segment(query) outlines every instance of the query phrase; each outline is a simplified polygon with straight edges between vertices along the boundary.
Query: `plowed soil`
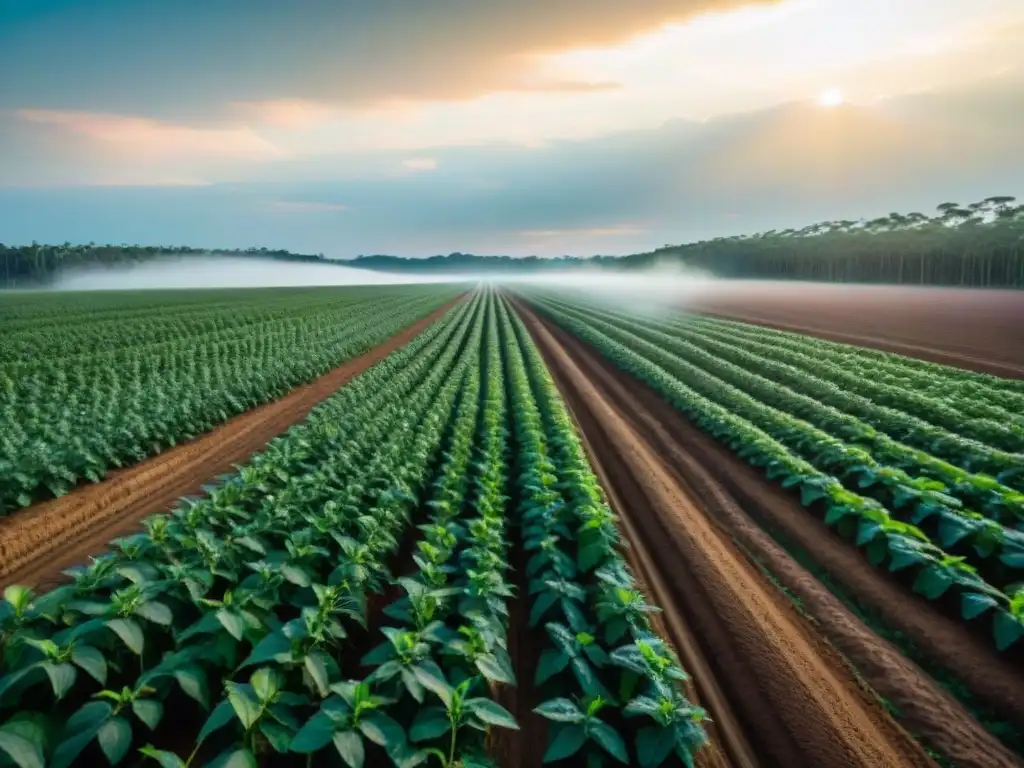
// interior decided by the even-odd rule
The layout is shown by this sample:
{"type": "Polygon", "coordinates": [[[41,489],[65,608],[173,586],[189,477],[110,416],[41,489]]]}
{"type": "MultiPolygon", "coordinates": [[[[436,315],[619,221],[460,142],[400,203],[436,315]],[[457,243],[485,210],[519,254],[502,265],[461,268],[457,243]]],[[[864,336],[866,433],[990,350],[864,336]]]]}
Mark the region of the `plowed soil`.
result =
{"type": "MultiPolygon", "coordinates": [[[[899,710],[901,722],[930,747],[953,759],[957,765],[975,767],[1020,765],[1015,758],[945,691],[889,643],[876,635],[828,590],[774,542],[756,523],[768,524],[799,540],[830,575],[936,660],[957,673],[963,683],[995,711],[1020,725],[1024,681],[1020,672],[966,630],[963,624],[946,618],[884,576],[801,507],[797,500],[692,426],[654,391],[614,368],[597,353],[551,324],[547,329],[587,377],[597,384],[623,416],[651,442],[664,464],[697,499],[715,523],[751,559],[763,565],[797,599],[818,629],[853,665],[870,686],[899,710]]],[[[571,386],[545,350],[568,399],[572,398],[571,386]]],[[[679,648],[684,665],[699,679],[699,667],[688,661],[683,647],[679,648]]],[[[627,537],[632,541],[639,539],[627,522],[627,537]]],[[[660,605],[665,600],[653,590],[660,605]]]]}
{"type": "Polygon", "coordinates": [[[197,493],[205,483],[226,472],[305,417],[317,405],[357,375],[407,343],[461,299],[457,299],[406,328],[383,343],[280,398],[239,415],[199,437],[129,468],[112,472],[99,483],[81,486],[62,498],[40,503],[0,520],[0,588],[14,583],[44,588],[60,581],[62,571],[103,551],[110,540],[138,529],[139,522],[146,516],[169,509],[180,496],[197,493]]]}
{"type": "Polygon", "coordinates": [[[681,306],[688,310],[799,332],[841,342],[865,346],[1009,378],[1024,378],[1024,291],[894,286],[840,285],[819,283],[722,281],[681,300],[681,306]]]}
{"type": "Polygon", "coordinates": [[[529,326],[576,417],[609,487],[625,506],[619,511],[634,534],[631,542],[671,593],[672,600],[662,600],[666,623],[688,628],[713,676],[713,683],[697,680],[701,700],[726,727],[716,730],[718,752],[735,765],[799,766],[934,766],[920,745],[891,718],[872,693],[859,684],[841,656],[715,522],[703,504],[664,460],[655,440],[608,395],[606,382],[594,379],[576,363],[579,352],[524,311],[529,326]],[[741,729],[744,738],[733,744],[728,732],[733,726],[741,729]],[[716,685],[723,700],[715,700],[716,685]]]}

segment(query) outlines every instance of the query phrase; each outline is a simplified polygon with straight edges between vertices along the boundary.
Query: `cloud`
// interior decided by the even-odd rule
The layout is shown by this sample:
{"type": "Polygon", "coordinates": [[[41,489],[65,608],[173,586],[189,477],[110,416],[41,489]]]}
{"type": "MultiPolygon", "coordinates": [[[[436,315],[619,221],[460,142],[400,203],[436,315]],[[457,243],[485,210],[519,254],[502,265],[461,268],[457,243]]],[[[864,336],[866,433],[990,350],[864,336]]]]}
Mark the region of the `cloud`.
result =
{"type": "Polygon", "coordinates": [[[280,155],[280,151],[269,142],[250,130],[243,128],[202,128],[165,123],[144,117],[109,114],[39,109],[18,109],[15,114],[18,118],[27,122],[50,125],[95,141],[114,146],[119,153],[150,156],[154,155],[268,156],[280,155]]]}
{"type": "Polygon", "coordinates": [[[239,118],[253,121],[267,126],[291,130],[300,130],[321,124],[337,116],[338,110],[327,104],[301,99],[276,99],[265,101],[232,102],[228,106],[228,111],[237,114],[239,118]]]}
{"type": "Polygon", "coordinates": [[[435,171],[438,167],[438,163],[436,159],[428,157],[417,157],[405,159],[402,163],[403,167],[415,172],[430,171],[435,171]]]}
{"type": "MultiPolygon", "coordinates": [[[[505,144],[436,148],[419,155],[405,151],[336,153],[308,158],[287,158],[248,173],[247,180],[195,188],[0,190],[0,229],[6,242],[120,241],[223,247],[262,245],[343,257],[364,253],[396,253],[419,256],[460,251],[522,255],[625,253],[714,236],[796,226],[833,218],[873,217],[893,211],[928,210],[945,199],[967,202],[996,194],[1024,195],[1024,162],[1013,118],[1024,110],[1024,71],[954,88],[827,110],[804,101],[699,121],[678,119],[655,129],[627,131],[588,140],[554,141],[535,149],[505,144]],[[426,158],[437,162],[431,173],[414,172],[402,163],[426,158]],[[288,202],[280,215],[267,216],[268,201],[288,202]],[[327,215],[342,204],[359,215],[327,215]]],[[[0,126],[0,179],[19,168],[21,153],[0,126]]],[[[75,173],[102,168],[73,166],[75,173]]]]}
{"type": "Polygon", "coordinates": [[[611,44],[710,11],[729,9],[774,0],[647,0],[635,3],[618,0],[520,0],[513,3],[472,0],[391,0],[387,2],[299,0],[285,5],[272,0],[217,4],[188,0],[170,6],[119,0],[104,3],[47,7],[44,12],[0,5],[0,71],[19,71],[19,77],[5,83],[0,93],[0,108],[36,103],[47,108],[145,114],[178,120],[209,113],[228,102],[273,102],[293,100],[352,105],[391,99],[466,99],[501,90],[570,90],[606,88],[610,85],[546,77],[538,65],[542,55],[573,48],[611,44]],[[38,66],[24,67],[26,61],[38,61],[38,66]]]}

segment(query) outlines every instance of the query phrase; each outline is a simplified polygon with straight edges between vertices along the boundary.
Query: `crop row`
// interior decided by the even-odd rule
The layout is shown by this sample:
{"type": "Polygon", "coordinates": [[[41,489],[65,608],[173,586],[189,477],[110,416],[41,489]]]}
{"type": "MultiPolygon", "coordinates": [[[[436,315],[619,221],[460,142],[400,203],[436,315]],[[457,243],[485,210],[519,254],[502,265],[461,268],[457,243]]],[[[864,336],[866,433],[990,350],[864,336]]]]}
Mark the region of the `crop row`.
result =
{"type": "Polygon", "coordinates": [[[173,512],[145,520],[146,532],[115,542],[114,551],[71,573],[71,583],[40,595],[11,586],[0,604],[0,761],[27,767],[135,762],[141,753],[170,768],[193,765],[254,766],[285,754],[360,768],[367,764],[475,766],[490,764],[488,733],[519,726],[498,700],[517,682],[508,647],[511,585],[508,560],[513,524],[530,554],[528,600],[533,624],[545,644],[538,680],[546,699],[536,711],[555,723],[546,757],[553,762],[580,752],[653,768],[674,753],[688,765],[704,740],[703,711],[689,704],[675,686],[685,677],[669,648],[650,630],[648,607],[621,558],[615,523],[556,390],[522,325],[491,291],[478,293],[316,408],[309,417],[196,499],[184,500],[173,512]],[[507,513],[510,494],[519,500],[514,514],[507,513]]]}
{"type": "MultiPolygon", "coordinates": [[[[6,719],[0,746],[20,764],[66,766],[81,760],[121,762],[130,749],[152,738],[159,748],[193,754],[186,762],[169,751],[152,751],[163,764],[255,765],[259,754],[284,751],[327,700],[336,700],[339,724],[391,753],[404,742],[364,684],[342,678],[340,667],[348,634],[366,621],[367,598],[387,583],[386,563],[394,553],[427,482],[465,377],[479,353],[482,300],[477,296],[318,406],[304,424],[295,427],[198,500],[146,521],[147,532],[119,542],[116,552],[75,573],[73,583],[36,598],[24,590],[9,587],[2,625],[4,677],[0,679],[0,706],[6,719]]],[[[331,746],[355,759],[354,736],[342,736],[331,746]]]]}
{"type": "Polygon", "coordinates": [[[62,495],[80,481],[98,481],[109,468],[133,463],[203,432],[238,413],[282,395],[382,341],[453,297],[454,288],[429,288],[416,293],[393,293],[347,300],[343,291],[333,302],[310,305],[307,312],[249,324],[214,323],[209,330],[193,325],[179,335],[133,346],[131,322],[124,327],[122,342],[107,353],[80,358],[41,358],[0,367],[0,418],[6,427],[0,434],[0,514],[42,498],[62,495]]]}
{"type": "MultiPolygon", "coordinates": [[[[812,372],[841,386],[864,387],[866,393],[879,402],[929,419],[929,414],[937,414],[938,422],[959,414],[961,419],[949,422],[948,427],[956,431],[965,417],[1002,423],[1012,427],[1024,427],[1024,387],[1017,392],[998,386],[1006,381],[987,375],[958,370],[956,378],[934,370],[923,372],[903,364],[904,359],[894,355],[865,359],[857,354],[857,348],[767,328],[730,321],[684,315],[668,322],[672,326],[691,329],[812,372]]],[[[1019,441],[1022,433],[1012,428],[1019,441]]]]}
{"type": "MultiPolygon", "coordinates": [[[[878,466],[867,451],[847,445],[811,425],[758,400],[687,362],[666,348],[594,316],[576,312],[546,298],[534,297],[535,306],[564,328],[596,347],[618,366],[650,384],[697,425],[730,447],[751,464],[765,469],[769,477],[800,492],[803,503],[822,510],[825,521],[864,549],[869,560],[878,567],[887,563],[891,571],[914,569],[914,589],[929,599],[938,599],[952,588],[961,596],[961,613],[965,621],[986,614],[992,618],[992,631],[997,647],[1004,650],[1024,635],[1024,589],[1014,588],[1008,595],[984,580],[963,556],[953,556],[934,544],[916,525],[895,519],[878,500],[845,487],[835,476],[816,467],[817,462],[826,467],[871,467],[875,475],[884,477],[893,470],[878,466]],[[801,454],[813,456],[815,461],[807,461],[801,454]]],[[[917,503],[923,498],[938,504],[929,488],[905,483],[916,491],[904,500],[917,503]]],[[[1008,558],[1004,548],[1002,558],[1007,567],[1020,567],[1018,562],[1008,558]]],[[[914,506],[915,515],[928,510],[929,505],[914,506]]]]}
{"type": "Polygon", "coordinates": [[[526,552],[530,627],[543,627],[545,635],[534,681],[545,699],[535,711],[553,723],[544,759],[546,763],[584,754],[588,765],[600,764],[607,755],[620,763],[647,767],[659,765],[672,754],[691,767],[695,754],[705,742],[704,711],[688,702],[677,685],[687,678],[670,648],[651,629],[647,614],[656,609],[646,603],[621,555],[615,518],[594,475],[565,408],[537,350],[519,320],[503,306],[502,331],[508,359],[517,448],[516,479],[520,524],[526,552]]]}
{"type": "Polygon", "coordinates": [[[974,475],[917,449],[909,448],[835,406],[856,398],[833,387],[816,399],[784,386],[794,380],[811,389],[810,375],[781,369],[788,367],[716,343],[705,345],[659,331],[654,324],[617,315],[560,307],[615,333],[624,333],[627,344],[634,337],[657,345],[677,358],[675,373],[716,402],[740,402],[744,407],[739,413],[821,469],[846,481],[848,486],[863,490],[919,526],[927,520],[944,548],[963,546],[970,557],[985,561],[997,556],[1001,568],[1012,574],[1024,568],[1024,533],[1017,529],[1024,520],[1024,494],[1001,485],[991,477],[974,475]],[[963,501],[981,503],[989,518],[965,508],[963,501]],[[1005,527],[1000,520],[1014,524],[1014,528],[1005,527]]]}

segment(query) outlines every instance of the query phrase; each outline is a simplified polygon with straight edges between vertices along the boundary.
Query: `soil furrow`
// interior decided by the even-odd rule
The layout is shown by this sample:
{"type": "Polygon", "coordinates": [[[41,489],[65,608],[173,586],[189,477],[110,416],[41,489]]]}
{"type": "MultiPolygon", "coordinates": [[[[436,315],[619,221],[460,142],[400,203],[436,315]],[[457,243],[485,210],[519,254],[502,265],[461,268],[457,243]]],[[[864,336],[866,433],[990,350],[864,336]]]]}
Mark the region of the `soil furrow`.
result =
{"type": "Polygon", "coordinates": [[[629,500],[626,512],[666,582],[674,585],[675,604],[662,606],[666,612],[680,610],[699,639],[733,708],[741,717],[745,731],[766,764],[788,766],[923,766],[935,764],[867,692],[859,687],[835,650],[819,639],[792,605],[719,529],[660,459],[658,450],[624,418],[600,389],[580,369],[557,339],[528,312],[523,313],[531,332],[544,351],[550,367],[557,371],[587,440],[620,498],[629,500]]]}
{"type": "Polygon", "coordinates": [[[770,486],[748,466],[699,432],[653,390],[614,368],[596,353],[555,326],[548,327],[561,343],[572,345],[572,357],[630,419],[633,426],[651,437],[661,456],[682,483],[698,497],[713,519],[800,601],[803,609],[813,617],[824,635],[843,653],[877,693],[896,706],[903,723],[932,748],[952,759],[959,766],[979,768],[1020,766],[1020,762],[975,720],[966,709],[892,645],[879,637],[751,520],[750,514],[769,505],[777,514],[771,519],[802,535],[808,551],[822,559],[837,578],[859,575],[885,589],[883,593],[896,601],[889,611],[894,619],[911,614],[928,622],[931,633],[923,631],[921,641],[942,646],[947,635],[935,630],[949,623],[955,630],[947,658],[968,669],[983,690],[1001,689],[1010,706],[1024,690],[1019,672],[1001,661],[961,626],[933,612],[860,558],[854,549],[836,537],[780,489],[770,486]],[[742,495],[725,478],[735,475],[752,482],[742,495]],[[828,560],[833,553],[840,561],[828,560]],[[981,677],[987,670],[992,677],[981,677]]]}
{"type": "Polygon", "coordinates": [[[111,539],[137,530],[140,521],[147,516],[169,509],[181,496],[198,493],[203,485],[243,461],[273,438],[304,419],[316,405],[363,371],[407,343],[461,300],[457,298],[370,350],[280,398],[239,415],[199,437],[128,468],[113,471],[101,482],[80,486],[64,497],[36,504],[0,520],[0,587],[18,583],[39,588],[59,583],[62,571],[103,551],[111,539]]]}

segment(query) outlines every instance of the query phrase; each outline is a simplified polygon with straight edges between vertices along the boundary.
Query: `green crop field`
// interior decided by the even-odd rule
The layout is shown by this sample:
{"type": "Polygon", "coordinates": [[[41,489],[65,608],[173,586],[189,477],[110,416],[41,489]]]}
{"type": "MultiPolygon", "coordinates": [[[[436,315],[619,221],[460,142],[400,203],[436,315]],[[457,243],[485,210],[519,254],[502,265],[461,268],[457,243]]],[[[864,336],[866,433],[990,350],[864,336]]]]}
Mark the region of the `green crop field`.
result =
{"type": "Polygon", "coordinates": [[[153,765],[166,766],[566,766],[917,765],[1012,766],[1024,755],[1024,383],[754,325],[672,311],[642,312],[569,291],[439,285],[11,296],[0,301],[0,578],[0,766],[153,765]],[[354,371],[304,409],[284,410],[248,442],[228,431],[260,406],[287,403],[306,383],[350,363],[354,371]],[[191,440],[203,462],[159,463],[174,445],[191,440]],[[213,464],[237,439],[245,459],[213,464]]]}
{"type": "Polygon", "coordinates": [[[363,352],[458,295],[457,289],[447,287],[412,287],[222,291],[17,295],[0,299],[0,423],[0,514],[30,504],[43,496],[61,496],[81,480],[98,481],[108,469],[132,463],[188,439],[245,410],[279,396],[363,352]]]}

